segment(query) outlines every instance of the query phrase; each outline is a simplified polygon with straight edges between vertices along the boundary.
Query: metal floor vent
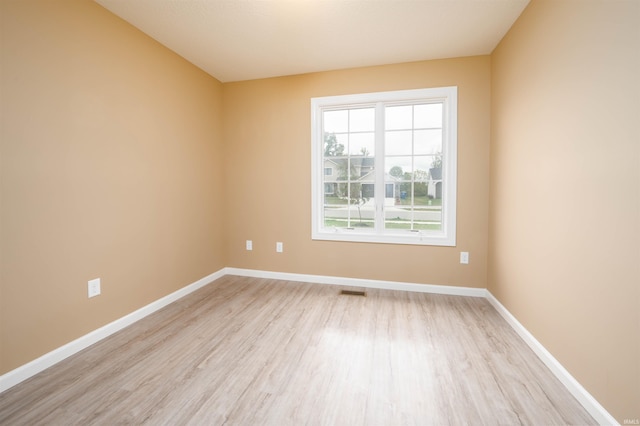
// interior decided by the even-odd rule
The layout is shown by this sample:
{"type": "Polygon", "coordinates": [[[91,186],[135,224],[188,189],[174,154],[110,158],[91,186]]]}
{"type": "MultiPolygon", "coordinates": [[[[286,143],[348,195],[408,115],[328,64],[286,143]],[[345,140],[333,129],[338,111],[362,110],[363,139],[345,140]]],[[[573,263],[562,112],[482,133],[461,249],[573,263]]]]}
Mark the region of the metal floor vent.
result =
{"type": "Polygon", "coordinates": [[[366,296],[366,293],[363,291],[357,291],[345,290],[341,290],[340,294],[343,295],[362,296],[366,296]]]}

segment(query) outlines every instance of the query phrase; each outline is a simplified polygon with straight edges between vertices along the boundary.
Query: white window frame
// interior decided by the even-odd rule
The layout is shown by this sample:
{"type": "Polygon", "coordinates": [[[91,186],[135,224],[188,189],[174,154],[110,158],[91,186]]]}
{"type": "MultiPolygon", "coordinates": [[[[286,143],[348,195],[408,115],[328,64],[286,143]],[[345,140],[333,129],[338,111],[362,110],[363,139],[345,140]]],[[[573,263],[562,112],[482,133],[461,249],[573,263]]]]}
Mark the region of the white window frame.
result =
{"type": "MultiPolygon", "coordinates": [[[[322,97],[311,98],[312,182],[312,239],[318,240],[445,246],[456,246],[457,142],[457,86],[446,87],[322,97]],[[384,175],[384,106],[407,102],[443,102],[442,188],[442,229],[438,231],[426,230],[415,231],[403,230],[386,230],[378,228],[374,233],[361,231],[357,229],[325,227],[323,214],[324,208],[324,150],[323,111],[339,108],[346,108],[376,106],[376,170],[384,175]]],[[[376,196],[375,203],[376,217],[384,217],[384,184],[381,198],[376,196]]]]}

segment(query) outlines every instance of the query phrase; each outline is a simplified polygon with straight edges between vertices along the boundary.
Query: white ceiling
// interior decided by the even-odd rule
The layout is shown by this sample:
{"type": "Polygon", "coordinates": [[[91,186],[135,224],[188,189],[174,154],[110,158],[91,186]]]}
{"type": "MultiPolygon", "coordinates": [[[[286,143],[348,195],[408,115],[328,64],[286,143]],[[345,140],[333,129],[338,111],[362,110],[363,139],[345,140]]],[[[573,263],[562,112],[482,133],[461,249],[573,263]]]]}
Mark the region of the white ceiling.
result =
{"type": "Polygon", "coordinates": [[[236,81],[330,70],[433,59],[490,54],[527,5],[530,0],[94,0],[222,82],[236,81]]]}

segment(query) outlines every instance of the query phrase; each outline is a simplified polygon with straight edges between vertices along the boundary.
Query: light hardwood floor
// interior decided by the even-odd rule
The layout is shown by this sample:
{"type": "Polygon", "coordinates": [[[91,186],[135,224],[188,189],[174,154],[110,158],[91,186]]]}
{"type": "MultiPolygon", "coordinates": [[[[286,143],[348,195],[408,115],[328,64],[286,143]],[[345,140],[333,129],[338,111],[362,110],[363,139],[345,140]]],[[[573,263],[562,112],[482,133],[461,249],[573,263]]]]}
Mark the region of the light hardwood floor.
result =
{"type": "Polygon", "coordinates": [[[226,276],[1,394],[0,399],[0,425],[95,425],[134,424],[167,425],[447,425],[513,425],[596,424],[590,416],[563,387],[485,299],[370,289],[366,289],[366,297],[339,294],[343,287],[230,276],[226,276]]]}

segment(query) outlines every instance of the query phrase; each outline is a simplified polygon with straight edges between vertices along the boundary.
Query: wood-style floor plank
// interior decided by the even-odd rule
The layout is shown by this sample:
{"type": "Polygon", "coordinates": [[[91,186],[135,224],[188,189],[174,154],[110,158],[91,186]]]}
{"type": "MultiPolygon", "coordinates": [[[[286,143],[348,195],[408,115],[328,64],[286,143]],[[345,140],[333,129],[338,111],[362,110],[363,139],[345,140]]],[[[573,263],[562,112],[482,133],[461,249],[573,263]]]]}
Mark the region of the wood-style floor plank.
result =
{"type": "Polygon", "coordinates": [[[339,294],[342,287],[242,277],[226,276],[18,385],[0,395],[0,425],[99,425],[132,424],[167,425],[452,425],[471,424],[584,425],[597,424],[557,380],[485,299],[371,289],[366,289],[366,297],[339,294]]]}

